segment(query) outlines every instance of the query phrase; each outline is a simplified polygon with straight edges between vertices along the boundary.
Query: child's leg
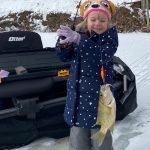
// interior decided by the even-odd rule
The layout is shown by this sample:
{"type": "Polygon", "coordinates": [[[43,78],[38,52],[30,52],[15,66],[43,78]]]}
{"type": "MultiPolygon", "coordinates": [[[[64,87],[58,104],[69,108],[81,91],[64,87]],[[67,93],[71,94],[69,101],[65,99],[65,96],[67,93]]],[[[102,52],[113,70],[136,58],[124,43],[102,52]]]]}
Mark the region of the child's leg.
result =
{"type": "Polygon", "coordinates": [[[69,150],[91,150],[91,138],[90,140],[91,132],[90,134],[91,130],[90,129],[86,129],[78,127],[73,126],[71,129],[70,133],[69,146],[69,150]]]}
{"type": "MultiPolygon", "coordinates": [[[[112,136],[110,131],[108,131],[103,142],[101,146],[98,146],[97,141],[93,140],[91,140],[92,146],[92,150],[113,150],[112,140],[112,136]]],[[[96,133],[98,130],[96,129],[92,129],[91,132],[92,135],[96,133]]]]}

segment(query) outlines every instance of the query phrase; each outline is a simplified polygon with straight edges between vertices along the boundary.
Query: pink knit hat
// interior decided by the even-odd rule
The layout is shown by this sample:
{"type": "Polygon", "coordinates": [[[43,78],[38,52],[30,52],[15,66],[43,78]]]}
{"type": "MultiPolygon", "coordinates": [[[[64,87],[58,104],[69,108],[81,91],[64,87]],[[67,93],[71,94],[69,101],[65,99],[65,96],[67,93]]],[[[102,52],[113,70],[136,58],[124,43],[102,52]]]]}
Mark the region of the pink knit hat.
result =
{"type": "Polygon", "coordinates": [[[85,19],[89,13],[93,12],[94,11],[102,12],[106,15],[109,20],[111,19],[111,14],[101,5],[94,3],[96,4],[92,4],[85,12],[83,18],[85,19]]]}
{"type": "Polygon", "coordinates": [[[116,9],[114,5],[111,1],[103,0],[93,0],[89,1],[86,1],[82,4],[80,6],[80,15],[85,19],[88,15],[90,13],[93,11],[103,12],[108,18],[110,20],[111,20],[111,16],[115,14],[116,13],[116,9]]]}

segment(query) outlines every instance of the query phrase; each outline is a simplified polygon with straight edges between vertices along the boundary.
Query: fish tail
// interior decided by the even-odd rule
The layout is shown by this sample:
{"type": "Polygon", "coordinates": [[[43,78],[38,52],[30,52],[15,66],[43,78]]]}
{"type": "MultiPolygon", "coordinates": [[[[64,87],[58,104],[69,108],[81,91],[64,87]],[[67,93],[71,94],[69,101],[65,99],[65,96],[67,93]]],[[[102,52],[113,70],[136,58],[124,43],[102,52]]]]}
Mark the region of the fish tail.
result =
{"type": "Polygon", "coordinates": [[[101,127],[101,129],[93,135],[92,135],[91,139],[96,140],[99,146],[100,145],[103,143],[105,136],[107,132],[107,128],[101,127]]]}
{"type": "Polygon", "coordinates": [[[110,128],[110,132],[111,130],[113,132],[115,124],[116,123],[113,123],[110,128]]]}

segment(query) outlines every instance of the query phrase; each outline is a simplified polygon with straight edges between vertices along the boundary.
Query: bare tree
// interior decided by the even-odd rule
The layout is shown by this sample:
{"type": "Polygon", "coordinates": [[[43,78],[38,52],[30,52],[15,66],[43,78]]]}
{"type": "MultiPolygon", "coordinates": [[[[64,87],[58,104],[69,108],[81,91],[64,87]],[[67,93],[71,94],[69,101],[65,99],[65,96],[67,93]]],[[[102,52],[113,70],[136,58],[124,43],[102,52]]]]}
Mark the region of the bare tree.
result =
{"type": "Polygon", "coordinates": [[[149,10],[149,0],[141,0],[141,3],[142,9],[146,18],[147,30],[149,33],[150,29],[150,22],[149,17],[150,19],[149,10]]]}

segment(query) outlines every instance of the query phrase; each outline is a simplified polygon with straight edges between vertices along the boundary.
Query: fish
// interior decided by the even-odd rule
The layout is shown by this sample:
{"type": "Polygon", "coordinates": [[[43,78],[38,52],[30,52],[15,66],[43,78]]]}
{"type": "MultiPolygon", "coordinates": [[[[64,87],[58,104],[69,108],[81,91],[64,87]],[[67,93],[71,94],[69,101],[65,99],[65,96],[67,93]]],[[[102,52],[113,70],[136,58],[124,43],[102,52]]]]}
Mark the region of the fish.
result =
{"type": "Polygon", "coordinates": [[[109,84],[105,84],[100,87],[100,93],[98,105],[98,109],[97,116],[96,125],[98,125],[100,126],[100,130],[98,130],[94,135],[93,134],[91,138],[95,140],[97,140],[99,146],[100,145],[103,143],[103,142],[107,132],[108,132],[109,129],[112,133],[115,125],[116,115],[116,102],[114,97],[110,88],[111,85],[109,84]]]}

